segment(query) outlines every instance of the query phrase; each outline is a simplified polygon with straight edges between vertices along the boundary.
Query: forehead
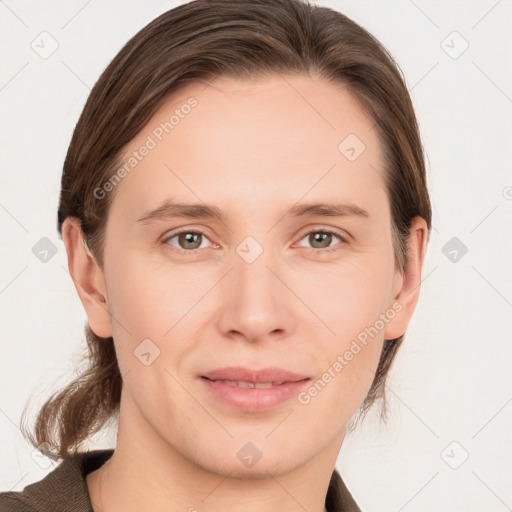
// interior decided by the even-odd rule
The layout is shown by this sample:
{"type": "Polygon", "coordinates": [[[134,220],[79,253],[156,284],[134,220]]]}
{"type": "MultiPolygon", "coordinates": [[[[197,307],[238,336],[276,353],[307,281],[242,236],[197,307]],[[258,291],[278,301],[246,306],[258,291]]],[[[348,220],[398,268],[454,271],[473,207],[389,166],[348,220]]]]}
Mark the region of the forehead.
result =
{"type": "Polygon", "coordinates": [[[380,143],[373,122],[357,99],[342,85],[301,75],[243,80],[220,76],[211,83],[193,83],[173,94],[132,141],[125,147],[121,160],[122,165],[132,160],[133,166],[126,165],[126,177],[117,185],[115,202],[147,207],[156,205],[171,196],[187,201],[221,202],[228,206],[258,209],[258,205],[293,203],[303,197],[308,200],[316,199],[315,195],[330,194],[331,198],[351,200],[354,195],[367,195],[370,203],[374,194],[381,197],[384,190],[380,143]]]}

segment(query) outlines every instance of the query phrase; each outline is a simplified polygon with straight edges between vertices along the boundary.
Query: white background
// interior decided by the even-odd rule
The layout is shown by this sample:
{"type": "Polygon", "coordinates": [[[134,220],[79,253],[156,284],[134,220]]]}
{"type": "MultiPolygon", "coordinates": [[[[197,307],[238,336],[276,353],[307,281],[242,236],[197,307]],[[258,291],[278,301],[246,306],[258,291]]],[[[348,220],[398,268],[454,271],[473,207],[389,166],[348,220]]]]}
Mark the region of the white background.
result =
{"type": "MultiPolygon", "coordinates": [[[[323,1],[315,2],[340,10],[373,33],[393,54],[404,73],[416,109],[427,158],[428,178],[433,207],[433,227],[419,304],[387,384],[392,417],[380,427],[375,410],[355,433],[346,438],[336,465],[363,511],[503,511],[512,509],[512,388],[511,355],[512,272],[510,268],[512,212],[511,134],[512,94],[511,47],[512,1],[323,1]],[[469,249],[454,263],[441,250],[455,236],[469,249]],[[457,469],[452,469],[462,461],[466,451],[470,457],[457,469]],[[470,47],[456,58],[452,58],[464,48],[464,39],[470,47]]],[[[42,477],[54,467],[47,459],[32,459],[32,450],[17,428],[23,407],[31,396],[33,414],[44,398],[70,380],[79,355],[85,347],[83,328],[86,317],[68,272],[64,246],[57,233],[56,218],[62,165],[72,132],[89,91],[105,67],[129,38],[157,15],[183,2],[161,1],[101,1],[33,2],[2,0],[0,4],[0,228],[0,337],[0,490],[18,490],[42,477]],[[48,59],[42,59],[30,46],[43,30],[49,32],[60,46],[48,59]],[[33,246],[45,236],[57,246],[56,255],[44,264],[32,252],[33,246]]],[[[90,448],[113,447],[113,433],[92,439],[90,448]]]]}

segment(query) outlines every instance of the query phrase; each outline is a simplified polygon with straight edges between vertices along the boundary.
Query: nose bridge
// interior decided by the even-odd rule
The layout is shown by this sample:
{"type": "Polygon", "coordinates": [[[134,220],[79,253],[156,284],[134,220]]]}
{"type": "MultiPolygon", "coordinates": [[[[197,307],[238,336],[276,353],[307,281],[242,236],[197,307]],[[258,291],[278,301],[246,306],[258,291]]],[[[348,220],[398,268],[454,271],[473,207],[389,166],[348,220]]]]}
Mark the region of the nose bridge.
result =
{"type": "Polygon", "coordinates": [[[270,244],[271,237],[266,237],[263,241],[261,236],[257,239],[253,236],[249,234],[236,248],[234,262],[234,276],[237,280],[236,292],[240,299],[252,299],[255,301],[264,300],[266,305],[272,305],[274,295],[273,291],[278,284],[273,273],[268,269],[274,267],[276,264],[275,252],[270,244]]]}
{"type": "Polygon", "coordinates": [[[290,327],[289,297],[284,286],[274,274],[279,265],[277,254],[270,245],[271,236],[260,242],[253,236],[248,236],[238,244],[233,255],[233,269],[227,291],[230,300],[224,302],[225,307],[222,313],[221,327],[225,334],[229,331],[237,331],[249,339],[254,340],[262,338],[277,330],[288,331],[290,327]]]}

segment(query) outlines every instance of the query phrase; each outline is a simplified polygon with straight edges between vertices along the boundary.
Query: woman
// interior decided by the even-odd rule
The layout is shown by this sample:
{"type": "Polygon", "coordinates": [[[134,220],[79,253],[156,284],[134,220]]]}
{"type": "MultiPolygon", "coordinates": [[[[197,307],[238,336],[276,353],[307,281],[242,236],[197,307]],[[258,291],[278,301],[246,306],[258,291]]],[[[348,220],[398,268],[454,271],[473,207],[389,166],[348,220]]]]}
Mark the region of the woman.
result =
{"type": "Polygon", "coordinates": [[[165,12],[135,35],[111,62],[93,88],[73,134],[64,165],[57,226],[66,248],[69,270],[86,312],[90,367],[71,384],[46,402],[27,438],[45,454],[63,462],[40,481],[19,492],[0,493],[0,511],[48,510],[101,511],[163,510],[360,511],[334,465],[355,413],[363,415],[384,393],[384,383],[416,305],[432,219],[423,156],[414,110],[398,67],[383,47],[365,30],[337,11],[296,0],[196,0],[165,12]],[[78,448],[113,417],[119,421],[116,449],[84,452],[78,448]]]}

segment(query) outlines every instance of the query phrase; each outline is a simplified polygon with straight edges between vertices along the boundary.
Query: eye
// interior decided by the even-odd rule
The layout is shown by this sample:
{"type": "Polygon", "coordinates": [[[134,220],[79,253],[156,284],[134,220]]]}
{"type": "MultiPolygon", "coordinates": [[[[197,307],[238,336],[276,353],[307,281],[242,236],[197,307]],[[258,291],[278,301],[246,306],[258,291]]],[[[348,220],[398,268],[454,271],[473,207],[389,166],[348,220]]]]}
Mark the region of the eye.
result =
{"type": "MultiPolygon", "coordinates": [[[[197,249],[202,249],[208,247],[209,240],[203,232],[192,230],[185,230],[172,234],[164,239],[165,244],[173,246],[174,249],[183,254],[197,252],[197,249]],[[176,243],[169,242],[176,238],[176,243]]],[[[313,246],[309,248],[316,253],[321,253],[330,252],[338,250],[335,246],[331,247],[332,242],[337,239],[341,242],[346,243],[346,239],[338,232],[327,229],[317,229],[306,234],[301,240],[307,239],[308,242],[313,246]]],[[[302,244],[298,245],[304,247],[302,244]]]]}
{"type": "Polygon", "coordinates": [[[323,230],[319,230],[311,231],[304,236],[301,240],[307,239],[308,242],[312,245],[311,249],[316,253],[325,252],[331,252],[339,249],[330,246],[334,239],[338,239],[340,241],[345,243],[346,239],[340,234],[334,231],[321,229],[323,230]]]}
{"type": "Polygon", "coordinates": [[[164,242],[167,243],[172,240],[176,239],[178,246],[172,243],[168,243],[179,251],[183,253],[189,253],[195,251],[193,250],[204,248],[208,246],[208,244],[204,245],[203,242],[208,240],[204,233],[199,231],[187,230],[178,232],[164,239],[164,242]]]}

